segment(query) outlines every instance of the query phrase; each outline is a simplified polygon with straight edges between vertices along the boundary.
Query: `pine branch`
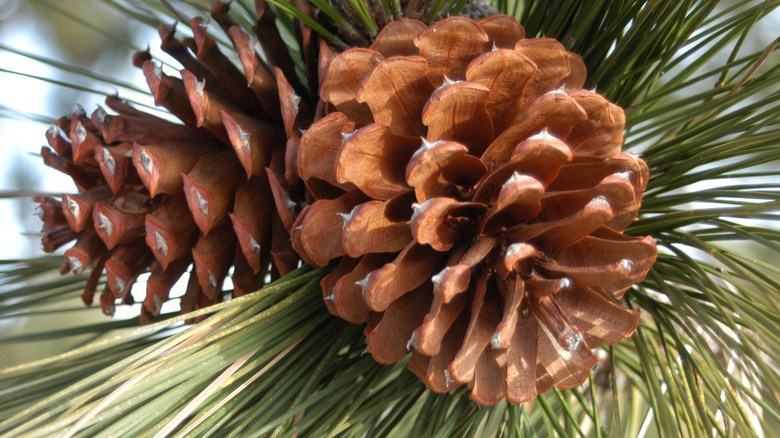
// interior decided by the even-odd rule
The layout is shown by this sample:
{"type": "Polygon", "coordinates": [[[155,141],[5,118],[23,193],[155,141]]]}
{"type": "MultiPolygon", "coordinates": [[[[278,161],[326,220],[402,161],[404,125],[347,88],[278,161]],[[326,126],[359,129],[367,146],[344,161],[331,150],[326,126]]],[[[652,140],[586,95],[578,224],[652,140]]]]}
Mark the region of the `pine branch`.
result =
{"type": "MultiPolygon", "coordinates": [[[[405,367],[405,361],[386,367],[361,354],[366,345],[360,328],[330,317],[316,288],[324,272],[303,268],[260,292],[141,328],[131,319],[0,338],[0,344],[125,329],[56,357],[3,370],[0,381],[0,432],[42,437],[68,429],[88,436],[168,433],[178,436],[232,435],[371,436],[639,436],[648,433],[696,436],[752,436],[780,421],[779,339],[774,329],[780,322],[780,271],[774,262],[780,249],[777,149],[779,106],[777,86],[776,43],[747,55],[740,53],[754,25],[779,5],[780,1],[741,1],[727,8],[717,2],[572,1],[524,2],[504,0],[493,3],[521,19],[528,36],[554,36],[586,60],[589,84],[628,108],[626,147],[643,153],[652,171],[639,220],[628,231],[632,234],[654,234],[662,251],[647,280],[627,293],[626,302],[643,315],[634,339],[610,347],[587,385],[569,391],[553,390],[522,406],[502,402],[490,408],[476,408],[462,389],[445,395],[432,394],[405,367]],[[764,250],[761,260],[733,244],[751,242],[764,250]],[[182,321],[211,313],[215,315],[195,326],[183,327],[182,321]],[[711,65],[719,55],[726,61],[711,65]]],[[[0,272],[0,317],[10,319],[49,312],[46,307],[80,295],[84,281],[75,277],[55,277],[60,258],[46,257],[33,261],[5,261],[0,272]]],[[[348,29],[372,38],[379,25],[364,2],[310,2],[322,10],[318,22],[288,2],[271,1],[284,34],[291,37],[295,18],[329,39],[345,45],[336,29],[348,29]],[[358,21],[342,15],[352,9],[358,21]]],[[[209,5],[195,1],[169,2],[108,0],[106,4],[147,25],[186,19],[209,5]]],[[[231,13],[240,24],[252,26],[251,5],[237,2],[231,13]]],[[[79,68],[16,51],[21,55],[81,75],[79,68]]],[[[429,14],[459,9],[463,2],[436,2],[429,14]]],[[[93,74],[92,79],[137,91],[120,80],[93,74]]],[[[382,0],[388,18],[400,3],[382,0]]],[[[49,2],[41,1],[49,7],[92,27],[49,2]]],[[[301,70],[299,47],[289,48],[301,70]]]]}

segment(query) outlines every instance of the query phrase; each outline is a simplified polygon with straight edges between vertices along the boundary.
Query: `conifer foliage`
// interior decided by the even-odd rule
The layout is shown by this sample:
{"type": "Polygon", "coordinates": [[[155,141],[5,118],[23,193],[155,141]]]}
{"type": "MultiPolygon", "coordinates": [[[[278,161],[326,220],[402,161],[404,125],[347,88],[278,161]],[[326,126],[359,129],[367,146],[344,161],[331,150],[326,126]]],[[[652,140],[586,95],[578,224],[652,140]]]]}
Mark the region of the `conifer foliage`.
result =
{"type": "MultiPolygon", "coordinates": [[[[652,429],[661,436],[758,436],[780,421],[777,323],[777,225],[778,71],[774,43],[753,53],[741,53],[753,27],[780,2],[579,2],[339,0],[214,2],[106,1],[104,5],[158,29],[163,58],[136,51],[132,63],[143,71],[153,103],[169,114],[160,118],[114,95],[90,115],[79,109],[56,120],[46,133],[45,163],[73,178],[77,192],[36,198],[44,224],[43,248],[50,253],[74,241],[63,257],[3,263],[0,315],[17,318],[61,297],[78,295],[113,316],[116,301],[133,304],[132,285],[148,272],[139,319],[65,328],[58,336],[138,327],[52,358],[4,370],[0,386],[0,432],[16,434],[207,436],[211,435],[490,436],[644,436],[652,429]],[[182,316],[160,315],[167,300],[178,300],[182,316]],[[760,247],[765,257],[749,256],[734,240],[760,247]],[[182,297],[170,295],[179,278],[188,284],[182,297]],[[79,275],[53,281],[46,272],[79,275]]],[[[0,342],[31,341],[53,333],[1,337],[0,342]]]]}

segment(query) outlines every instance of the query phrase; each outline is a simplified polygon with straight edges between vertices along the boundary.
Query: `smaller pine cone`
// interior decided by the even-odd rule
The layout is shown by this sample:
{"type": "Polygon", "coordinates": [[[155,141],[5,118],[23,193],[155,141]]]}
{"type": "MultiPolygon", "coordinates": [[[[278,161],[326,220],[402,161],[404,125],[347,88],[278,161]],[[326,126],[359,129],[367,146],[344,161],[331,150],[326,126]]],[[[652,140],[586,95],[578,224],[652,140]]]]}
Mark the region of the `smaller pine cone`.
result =
{"type": "MultiPolygon", "coordinates": [[[[190,21],[193,38],[176,39],[174,26],[160,25],[161,48],[183,66],[180,77],[167,75],[146,51],[137,53],[132,62],[142,69],[155,102],[183,122],[174,123],[146,113],[111,95],[105,103],[115,114],[110,114],[100,107],[89,117],[82,109],[61,118],[47,131],[48,146],[41,151],[46,164],[71,176],[79,191],[61,198],[38,197],[44,226],[43,249],[49,253],[75,239],[76,244],[65,252],[66,260],[59,271],[81,274],[91,269],[82,300],[91,305],[103,272],[107,283],[98,298],[104,314],[113,315],[116,300],[132,304],[131,288],[141,274],[150,272],[140,318],[145,323],[158,317],[173,285],[190,269],[189,283],[179,306],[184,313],[219,302],[226,296],[222,286],[230,273],[233,297],[255,291],[263,285],[267,276],[278,279],[298,266],[300,260],[291,247],[289,231],[297,205],[288,195],[302,197],[305,192],[293,170],[286,167],[288,150],[297,144],[288,138],[299,130],[300,116],[297,94],[306,88],[295,77],[294,66],[275,26],[273,10],[259,6],[257,31],[264,35],[263,45],[277,67],[266,66],[254,51],[254,37],[234,25],[227,13],[228,4],[213,2],[212,17],[228,35],[241,62],[242,72],[225,56],[207,30],[208,21],[198,17],[190,21]],[[278,204],[274,200],[281,186],[291,191],[278,204]]],[[[305,47],[318,44],[319,39],[309,31],[305,47]]]]}
{"type": "Polygon", "coordinates": [[[627,289],[644,278],[658,254],[652,238],[627,236],[621,232],[636,218],[649,173],[644,160],[621,149],[625,118],[623,110],[595,92],[582,90],[586,72],[581,58],[550,38],[524,39],[524,30],[515,19],[498,14],[477,22],[465,17],[448,18],[429,27],[416,20],[403,19],[389,23],[369,48],[352,48],[332,58],[319,93],[327,112],[304,133],[299,148],[298,173],[317,200],[300,212],[292,228],[293,247],[307,261],[320,267],[340,257],[337,268],[321,282],[329,311],[353,323],[368,322],[365,331],[370,352],[379,363],[395,363],[412,351],[409,368],[437,393],[468,385],[473,400],[488,406],[502,399],[521,403],[553,387],[570,388],[581,384],[597,360],[590,349],[631,336],[638,324],[638,314],[615,303],[627,289]]]}

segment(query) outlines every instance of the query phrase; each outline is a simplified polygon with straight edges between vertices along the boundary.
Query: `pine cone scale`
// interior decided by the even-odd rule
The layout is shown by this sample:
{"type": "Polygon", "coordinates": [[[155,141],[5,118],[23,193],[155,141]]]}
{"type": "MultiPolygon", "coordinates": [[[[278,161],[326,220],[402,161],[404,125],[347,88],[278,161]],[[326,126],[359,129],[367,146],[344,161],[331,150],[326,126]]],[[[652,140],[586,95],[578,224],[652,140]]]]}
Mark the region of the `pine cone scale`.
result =
{"type": "Polygon", "coordinates": [[[369,49],[357,48],[335,56],[327,67],[325,71],[338,72],[338,75],[326,75],[320,91],[320,98],[324,101],[333,104],[339,112],[343,113],[350,119],[361,125],[369,124],[373,122],[370,109],[365,103],[361,103],[356,100],[356,93],[364,76],[368,74],[375,65],[384,59],[380,53],[369,49]]]}
{"type": "Polygon", "coordinates": [[[443,301],[438,292],[434,291],[434,296],[429,313],[424,317],[424,321],[415,331],[412,337],[412,346],[419,352],[427,356],[436,356],[441,352],[443,339],[462,312],[467,303],[467,294],[457,294],[448,302],[443,301]]]}
{"type": "Polygon", "coordinates": [[[466,146],[471,154],[479,155],[484,151],[484,146],[492,140],[493,127],[486,105],[490,90],[486,87],[480,84],[463,81],[444,84],[434,91],[422,109],[422,121],[427,127],[427,141],[432,142],[439,140],[457,140],[466,146]]]}
{"type": "Polygon", "coordinates": [[[355,124],[348,120],[342,113],[333,113],[314,124],[307,131],[307,135],[301,139],[298,160],[298,172],[300,176],[307,184],[314,194],[318,193],[317,189],[310,184],[311,180],[316,178],[339,188],[347,189],[351,186],[339,184],[335,176],[336,158],[342,143],[343,135],[354,132],[355,124]]]}
{"type": "Polygon", "coordinates": [[[491,90],[486,102],[486,107],[493,125],[493,131],[497,133],[503,132],[515,120],[520,109],[520,103],[525,85],[536,69],[536,65],[527,58],[513,50],[501,49],[482,54],[470,63],[465,74],[466,80],[475,83],[481,84],[491,90]]]}
{"type": "Polygon", "coordinates": [[[362,295],[366,285],[365,280],[367,276],[393,260],[393,255],[386,253],[368,254],[360,259],[356,266],[350,271],[348,269],[353,263],[346,263],[343,267],[337,268],[337,272],[342,275],[335,277],[335,284],[332,289],[323,289],[323,293],[327,292],[333,294],[333,304],[336,310],[345,320],[355,323],[362,323],[367,320],[371,311],[362,295]]]}
{"type": "Polygon", "coordinates": [[[521,403],[535,398],[537,394],[537,379],[536,375],[538,344],[538,320],[530,312],[521,313],[514,332],[507,348],[507,399],[513,403],[521,403]]]}
{"type": "Polygon", "coordinates": [[[236,26],[229,27],[229,35],[235,47],[246,76],[242,80],[246,82],[249,87],[260,102],[265,113],[269,117],[274,121],[278,121],[279,117],[279,93],[274,76],[262,62],[253,49],[254,41],[243,30],[236,26]]]}
{"type": "Polygon", "coordinates": [[[502,49],[509,48],[513,48],[517,42],[525,37],[525,32],[523,28],[515,18],[505,15],[492,15],[478,21],[479,26],[488,36],[490,42],[494,44],[496,48],[502,49]]]}
{"type": "Polygon", "coordinates": [[[344,216],[348,215],[354,206],[366,200],[366,196],[357,190],[353,190],[333,200],[319,200],[312,204],[306,216],[314,218],[303,222],[301,232],[301,242],[312,263],[321,266],[326,266],[329,260],[346,254],[343,244],[343,240],[339,238],[333,238],[334,231],[339,234],[345,220],[344,216]]]}
{"type": "Polygon", "coordinates": [[[417,201],[421,203],[436,196],[458,194],[478,181],[488,172],[481,159],[469,154],[467,147],[459,143],[448,141],[438,141],[433,143],[425,143],[412,157],[406,167],[406,178],[409,185],[414,187],[417,201]]]}
{"type": "Polygon", "coordinates": [[[415,242],[410,242],[398,255],[393,261],[372,272],[363,280],[366,284],[362,294],[368,306],[374,311],[379,312],[383,311],[395,300],[427,282],[434,273],[441,260],[441,254],[426,246],[421,245],[415,242]]]}
{"type": "Polygon", "coordinates": [[[343,238],[345,253],[351,257],[359,257],[371,251],[376,252],[397,252],[403,249],[412,239],[407,220],[395,221],[391,217],[395,216],[391,210],[398,204],[404,203],[410,209],[413,200],[409,195],[414,193],[410,191],[390,201],[370,201],[357,205],[344,220],[343,231],[343,238]]]}
{"type": "Polygon", "coordinates": [[[395,363],[404,357],[408,352],[407,346],[412,334],[419,324],[419,320],[423,318],[431,302],[430,285],[423,285],[412,293],[405,294],[396,299],[386,308],[385,313],[389,317],[384,324],[380,323],[366,334],[367,346],[378,363],[395,363]]]}
{"type": "Polygon", "coordinates": [[[406,57],[393,57],[380,61],[363,80],[356,93],[357,102],[366,103],[370,109],[375,121],[390,127],[393,133],[404,136],[413,137],[425,136],[425,128],[421,119],[420,115],[427,100],[434,88],[425,75],[428,69],[428,65],[425,58],[418,56],[408,56],[406,57]]]}
{"type": "Polygon", "coordinates": [[[423,31],[428,27],[420,21],[415,19],[401,18],[401,19],[390,22],[381,30],[370,47],[370,49],[377,51],[387,58],[394,56],[405,56],[418,55],[419,51],[414,43],[414,37],[423,31]]]}
{"type": "Polygon", "coordinates": [[[489,49],[490,40],[488,36],[480,26],[472,20],[464,17],[451,17],[439,22],[416,36],[413,42],[427,62],[428,66],[427,76],[431,84],[437,87],[445,82],[445,75],[451,80],[459,80],[464,79],[467,66],[474,57],[474,53],[481,53],[489,49]]]}
{"type": "Polygon", "coordinates": [[[487,294],[488,284],[489,279],[487,273],[480,273],[477,278],[470,308],[470,318],[467,331],[462,341],[462,345],[455,357],[447,368],[449,377],[459,384],[464,384],[473,382],[475,374],[475,367],[486,347],[490,344],[495,328],[501,320],[501,306],[497,298],[492,294],[487,294]]]}
{"type": "Polygon", "coordinates": [[[345,184],[352,183],[369,196],[375,199],[386,200],[410,189],[406,182],[403,170],[406,163],[419,146],[420,142],[418,138],[406,137],[394,134],[388,127],[379,123],[374,123],[352,132],[341,146],[334,160],[336,164],[335,174],[338,184],[345,184]]]}

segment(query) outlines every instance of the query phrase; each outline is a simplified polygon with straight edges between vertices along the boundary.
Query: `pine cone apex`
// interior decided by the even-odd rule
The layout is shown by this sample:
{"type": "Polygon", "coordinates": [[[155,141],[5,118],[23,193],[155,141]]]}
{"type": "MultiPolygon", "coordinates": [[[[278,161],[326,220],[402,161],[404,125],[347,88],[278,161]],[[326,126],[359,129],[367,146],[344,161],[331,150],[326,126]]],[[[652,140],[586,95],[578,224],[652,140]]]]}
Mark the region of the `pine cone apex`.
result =
{"type": "Polygon", "coordinates": [[[552,387],[569,388],[581,384],[596,361],[591,349],[605,343],[613,344],[635,332],[639,315],[615,303],[633,284],[643,280],[658,254],[652,238],[629,237],[621,233],[636,217],[648,177],[647,165],[636,155],[621,152],[625,117],[622,109],[595,92],[584,91],[585,63],[552,38],[525,39],[522,27],[512,17],[492,16],[478,21],[454,16],[428,27],[413,19],[388,23],[369,49],[352,48],[332,58],[319,96],[330,105],[329,113],[314,123],[301,138],[298,165],[301,177],[317,199],[297,217],[292,239],[304,258],[320,266],[337,257],[341,262],[321,283],[329,311],[352,322],[367,321],[366,334],[370,352],[380,363],[393,363],[412,351],[409,367],[434,391],[443,392],[468,384],[472,399],[487,406],[505,398],[519,404],[552,387]]]}

